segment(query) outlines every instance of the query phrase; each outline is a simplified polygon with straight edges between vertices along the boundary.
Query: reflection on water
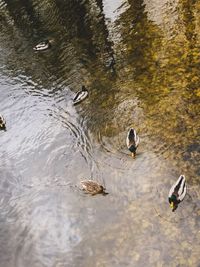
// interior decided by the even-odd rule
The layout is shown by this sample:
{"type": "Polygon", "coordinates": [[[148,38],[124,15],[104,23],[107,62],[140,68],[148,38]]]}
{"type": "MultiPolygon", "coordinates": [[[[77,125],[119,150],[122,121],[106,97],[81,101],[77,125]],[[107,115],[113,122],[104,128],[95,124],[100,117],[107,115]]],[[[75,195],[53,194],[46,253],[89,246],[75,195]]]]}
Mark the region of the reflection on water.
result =
{"type": "Polygon", "coordinates": [[[200,42],[198,18],[199,6],[198,1],[151,1],[132,0],[124,1],[91,0],[83,1],[46,1],[6,1],[0,0],[0,77],[1,91],[0,102],[1,112],[7,120],[7,132],[0,132],[0,176],[0,232],[1,242],[0,249],[1,267],[19,266],[78,267],[110,266],[114,267],[131,266],[199,266],[199,220],[200,216],[199,171],[200,152],[199,147],[199,84],[199,50],[200,42]],[[169,188],[181,173],[185,174],[188,185],[188,194],[175,213],[172,213],[167,202],[169,188]],[[80,179],[94,179],[105,185],[110,195],[90,197],[80,192],[77,186],[80,179]],[[126,147],[125,141],[127,131],[132,125],[138,130],[141,141],[136,160],[132,160],[126,147]],[[89,97],[77,107],[72,105],[73,96],[80,88],[83,83],[89,88],[89,97]],[[52,49],[41,53],[35,53],[31,47],[47,37],[53,41],[52,49]]]}

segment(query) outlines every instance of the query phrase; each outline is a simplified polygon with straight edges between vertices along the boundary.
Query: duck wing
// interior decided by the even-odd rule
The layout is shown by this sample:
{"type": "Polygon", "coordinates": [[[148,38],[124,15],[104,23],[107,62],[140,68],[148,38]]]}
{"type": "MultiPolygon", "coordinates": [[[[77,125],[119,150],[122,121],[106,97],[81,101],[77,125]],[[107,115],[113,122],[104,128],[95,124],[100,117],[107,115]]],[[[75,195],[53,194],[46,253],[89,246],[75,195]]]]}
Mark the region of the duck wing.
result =
{"type": "Polygon", "coordinates": [[[4,123],[5,120],[4,119],[2,115],[0,115],[0,123],[4,123]]]}
{"type": "Polygon", "coordinates": [[[85,180],[80,182],[84,190],[85,190],[88,192],[94,193],[92,192],[100,190],[100,185],[96,182],[92,180],[85,180]]]}
{"type": "Polygon", "coordinates": [[[77,92],[77,93],[74,98],[73,100],[74,104],[78,103],[85,99],[88,95],[88,91],[81,91],[77,92]]]}
{"type": "Polygon", "coordinates": [[[1,127],[5,127],[6,126],[6,122],[3,116],[1,114],[0,116],[0,121],[1,127]]]}
{"type": "Polygon", "coordinates": [[[80,183],[80,184],[85,186],[92,185],[96,185],[97,183],[92,180],[82,180],[80,183]]]}
{"type": "Polygon", "coordinates": [[[74,98],[73,101],[76,101],[81,95],[82,91],[81,91],[77,92],[77,93],[74,98]]]}
{"type": "Polygon", "coordinates": [[[179,179],[180,179],[179,184],[178,184],[176,189],[175,187],[175,191],[177,188],[178,192],[178,198],[181,202],[183,200],[186,194],[186,189],[187,191],[186,187],[185,176],[183,175],[181,175],[179,179]]]}

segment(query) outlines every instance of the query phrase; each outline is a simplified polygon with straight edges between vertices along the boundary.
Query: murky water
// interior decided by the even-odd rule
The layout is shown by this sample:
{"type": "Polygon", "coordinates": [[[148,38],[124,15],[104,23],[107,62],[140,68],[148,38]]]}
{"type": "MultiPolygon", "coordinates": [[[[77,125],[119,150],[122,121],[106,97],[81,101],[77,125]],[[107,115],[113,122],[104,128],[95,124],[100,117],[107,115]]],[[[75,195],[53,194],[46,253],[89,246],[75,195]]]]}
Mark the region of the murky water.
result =
{"type": "Polygon", "coordinates": [[[5,267],[104,267],[163,266],[200,267],[200,170],[199,166],[200,158],[199,125],[200,115],[200,83],[199,79],[200,53],[199,2],[186,0],[175,1],[103,0],[69,1],[51,0],[18,0],[6,1],[0,0],[0,112],[7,120],[7,132],[0,131],[0,266],[5,267]],[[169,188],[180,174],[185,174],[188,186],[188,194],[175,213],[171,212],[167,200],[169,188]],[[109,195],[91,197],[83,194],[76,186],[82,178],[90,178],[105,184],[109,195]],[[125,141],[127,131],[132,125],[138,130],[141,141],[136,160],[131,159],[125,141]],[[75,93],[84,84],[89,88],[89,97],[79,105],[73,107],[72,100],[75,93]],[[31,48],[46,37],[52,40],[52,49],[38,54],[31,48]],[[116,61],[114,67],[109,67],[112,60],[116,61]]]}

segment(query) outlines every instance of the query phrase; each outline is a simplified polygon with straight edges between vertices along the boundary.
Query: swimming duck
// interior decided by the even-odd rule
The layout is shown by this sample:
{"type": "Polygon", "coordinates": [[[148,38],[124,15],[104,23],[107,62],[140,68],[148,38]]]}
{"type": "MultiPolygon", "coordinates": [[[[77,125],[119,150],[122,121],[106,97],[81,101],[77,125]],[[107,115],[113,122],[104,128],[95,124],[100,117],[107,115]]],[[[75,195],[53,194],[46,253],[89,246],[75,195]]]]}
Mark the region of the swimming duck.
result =
{"type": "Polygon", "coordinates": [[[88,95],[88,91],[84,85],[83,85],[81,90],[77,92],[73,100],[74,105],[79,103],[85,99],[88,95]]]}
{"type": "Polygon", "coordinates": [[[6,122],[3,116],[1,114],[0,116],[0,128],[1,130],[5,130],[6,128],[6,122]]]}
{"type": "Polygon", "coordinates": [[[82,180],[80,183],[83,191],[85,191],[87,193],[92,195],[101,194],[105,195],[109,193],[106,193],[105,190],[107,189],[98,183],[92,180],[82,180]]]}
{"type": "Polygon", "coordinates": [[[38,51],[42,51],[50,48],[51,46],[51,42],[49,40],[45,40],[41,42],[34,47],[33,50],[38,51]]]}
{"type": "Polygon", "coordinates": [[[114,58],[112,55],[112,57],[108,62],[108,68],[113,70],[114,72],[115,68],[114,70],[114,66],[116,63],[114,58]]]}
{"type": "Polygon", "coordinates": [[[137,136],[135,129],[131,128],[128,132],[127,136],[126,141],[127,146],[131,153],[131,155],[134,159],[136,155],[136,150],[139,144],[139,136],[137,136]]]}
{"type": "Polygon", "coordinates": [[[171,207],[173,212],[177,209],[178,205],[184,198],[186,194],[186,187],[185,176],[183,175],[181,175],[176,182],[171,188],[169,192],[168,201],[169,199],[170,207],[171,207]]]}

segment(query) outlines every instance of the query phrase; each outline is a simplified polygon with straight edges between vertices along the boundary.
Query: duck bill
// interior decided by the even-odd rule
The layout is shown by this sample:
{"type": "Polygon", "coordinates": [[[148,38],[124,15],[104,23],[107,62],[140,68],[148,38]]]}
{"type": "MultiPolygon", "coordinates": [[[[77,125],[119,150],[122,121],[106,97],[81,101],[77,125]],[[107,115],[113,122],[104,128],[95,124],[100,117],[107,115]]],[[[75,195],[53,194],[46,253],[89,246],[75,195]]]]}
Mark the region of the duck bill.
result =
{"type": "Polygon", "coordinates": [[[132,158],[135,158],[136,154],[135,156],[135,153],[132,152],[131,154],[132,158]]]}
{"type": "Polygon", "coordinates": [[[172,201],[170,204],[171,209],[174,209],[174,203],[172,201]]]}

